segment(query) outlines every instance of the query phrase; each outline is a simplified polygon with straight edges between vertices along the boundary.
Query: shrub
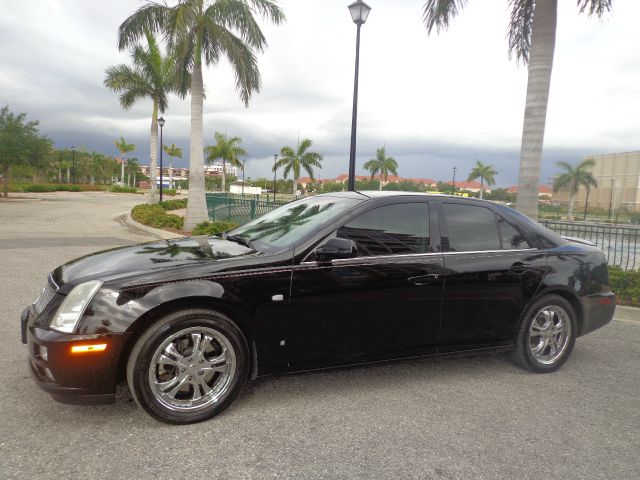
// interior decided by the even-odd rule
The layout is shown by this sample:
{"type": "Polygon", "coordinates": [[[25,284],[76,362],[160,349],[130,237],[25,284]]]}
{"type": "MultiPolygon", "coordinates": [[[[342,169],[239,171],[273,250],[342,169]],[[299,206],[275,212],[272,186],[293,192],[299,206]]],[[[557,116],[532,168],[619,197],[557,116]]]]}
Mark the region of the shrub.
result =
{"type": "Polygon", "coordinates": [[[122,186],[121,186],[116,185],[112,186],[111,191],[113,193],[138,193],[138,189],[134,187],[122,186]]]}
{"type": "Polygon", "coordinates": [[[142,224],[157,228],[170,228],[180,230],[182,229],[184,223],[184,219],[177,215],[166,213],[166,210],[160,205],[151,205],[143,204],[135,206],[131,213],[133,219],[142,224]]]}
{"type": "Polygon", "coordinates": [[[219,234],[233,229],[238,226],[236,223],[224,221],[216,221],[212,222],[209,221],[198,224],[193,230],[192,235],[204,235],[211,236],[219,234]]]}
{"type": "Polygon", "coordinates": [[[185,198],[186,199],[181,199],[169,200],[161,202],[159,204],[163,209],[168,211],[171,210],[183,209],[187,207],[187,199],[185,198]]]}
{"type": "Polygon", "coordinates": [[[617,266],[610,266],[609,271],[610,287],[617,296],[622,304],[639,307],[640,305],[640,270],[635,270],[625,271],[621,268],[617,266]]]}
{"type": "Polygon", "coordinates": [[[176,189],[174,188],[172,189],[164,188],[162,189],[163,195],[164,196],[175,196],[176,194],[176,189]]]}

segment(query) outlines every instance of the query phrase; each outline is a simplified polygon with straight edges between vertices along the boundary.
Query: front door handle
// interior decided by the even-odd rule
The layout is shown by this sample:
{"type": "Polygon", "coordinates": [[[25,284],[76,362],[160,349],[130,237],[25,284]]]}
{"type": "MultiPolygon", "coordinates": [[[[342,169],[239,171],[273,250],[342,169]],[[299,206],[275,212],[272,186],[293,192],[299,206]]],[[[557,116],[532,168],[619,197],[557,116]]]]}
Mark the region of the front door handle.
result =
{"type": "Polygon", "coordinates": [[[429,284],[431,282],[439,279],[439,274],[426,274],[428,275],[423,275],[411,277],[407,280],[410,282],[418,286],[421,286],[429,284]]]}

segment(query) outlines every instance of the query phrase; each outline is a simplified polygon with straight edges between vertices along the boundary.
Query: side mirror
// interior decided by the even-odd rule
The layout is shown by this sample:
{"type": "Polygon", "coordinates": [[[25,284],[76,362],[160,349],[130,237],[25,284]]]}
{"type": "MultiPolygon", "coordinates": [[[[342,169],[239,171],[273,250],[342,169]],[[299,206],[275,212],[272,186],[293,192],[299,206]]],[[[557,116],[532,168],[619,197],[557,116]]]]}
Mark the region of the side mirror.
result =
{"type": "Polygon", "coordinates": [[[353,240],[340,238],[331,238],[322,246],[315,250],[316,258],[318,262],[329,262],[335,259],[343,259],[357,257],[357,246],[353,240]]]}

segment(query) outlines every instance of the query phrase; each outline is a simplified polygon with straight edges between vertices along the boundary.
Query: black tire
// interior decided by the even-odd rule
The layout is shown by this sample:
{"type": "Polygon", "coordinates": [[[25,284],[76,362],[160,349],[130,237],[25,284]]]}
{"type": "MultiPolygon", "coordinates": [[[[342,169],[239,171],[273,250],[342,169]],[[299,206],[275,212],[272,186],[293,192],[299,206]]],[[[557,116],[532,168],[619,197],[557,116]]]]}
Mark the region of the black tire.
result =
{"type": "MultiPolygon", "coordinates": [[[[246,339],[235,323],[223,314],[207,309],[186,309],[166,315],[153,324],[142,334],[133,347],[127,363],[127,380],[130,391],[137,404],[155,419],[171,424],[188,424],[202,421],[217,415],[230,405],[240,391],[248,375],[250,364],[250,356],[246,339]],[[179,357],[184,362],[197,357],[195,343],[188,345],[190,334],[198,334],[198,332],[209,332],[215,335],[214,341],[209,343],[210,355],[214,355],[213,346],[219,347],[220,352],[233,352],[233,360],[228,366],[220,367],[229,369],[228,373],[203,373],[202,369],[196,374],[210,376],[209,382],[215,384],[216,380],[224,385],[214,396],[220,394],[220,398],[214,398],[202,388],[198,386],[196,381],[186,383],[186,375],[191,374],[191,369],[204,368],[194,364],[186,370],[177,366],[159,367],[156,361],[157,355],[167,351],[160,348],[169,341],[175,348],[174,342],[187,345],[184,355],[179,357]],[[196,390],[203,400],[213,401],[215,403],[183,407],[172,405],[171,400],[177,403],[190,401],[163,396],[152,385],[151,378],[158,374],[158,368],[167,369],[174,384],[180,383],[182,389],[187,389],[186,394],[179,390],[175,395],[191,395],[195,400],[196,390]],[[180,335],[173,341],[172,336],[180,335]]],[[[200,362],[210,362],[205,357],[204,346],[200,362]]],[[[225,353],[224,358],[231,358],[231,354],[225,353]]]]}
{"type": "Polygon", "coordinates": [[[577,330],[577,321],[575,312],[571,304],[565,299],[559,295],[551,294],[542,297],[533,303],[527,310],[522,321],[512,356],[516,363],[526,369],[539,373],[549,373],[557,370],[567,361],[575,345],[577,330]],[[559,312],[561,317],[566,312],[566,321],[570,328],[568,332],[563,337],[563,348],[560,353],[551,356],[551,346],[545,348],[540,351],[539,358],[532,351],[534,343],[537,346],[543,345],[543,334],[531,334],[533,321],[539,322],[543,310],[555,312],[559,312]],[[549,352],[549,360],[545,359],[544,351],[549,352]]]}

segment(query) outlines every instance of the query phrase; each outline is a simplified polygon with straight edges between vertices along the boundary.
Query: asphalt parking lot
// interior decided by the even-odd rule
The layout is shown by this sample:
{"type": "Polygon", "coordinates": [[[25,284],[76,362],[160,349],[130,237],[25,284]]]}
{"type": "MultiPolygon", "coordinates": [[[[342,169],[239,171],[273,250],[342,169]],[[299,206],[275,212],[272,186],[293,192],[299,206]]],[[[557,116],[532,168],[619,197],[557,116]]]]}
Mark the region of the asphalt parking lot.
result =
{"type": "Polygon", "coordinates": [[[537,375],[523,371],[499,355],[438,359],[416,359],[375,365],[259,379],[250,383],[232,406],[214,420],[191,426],[167,426],[148,418],[133,402],[125,385],[120,387],[116,405],[89,407],[57,404],[35,385],[28,372],[26,347],[20,343],[19,318],[21,310],[37,296],[49,271],[72,258],[104,248],[152,239],[145,232],[130,230],[115,218],[143,200],[140,196],[97,193],[35,194],[22,199],[0,200],[0,320],[2,375],[0,390],[0,479],[91,478],[196,478],[219,479],[269,478],[446,479],[640,479],[640,322],[615,320],[610,325],[578,340],[573,356],[557,374],[537,375]]]}

